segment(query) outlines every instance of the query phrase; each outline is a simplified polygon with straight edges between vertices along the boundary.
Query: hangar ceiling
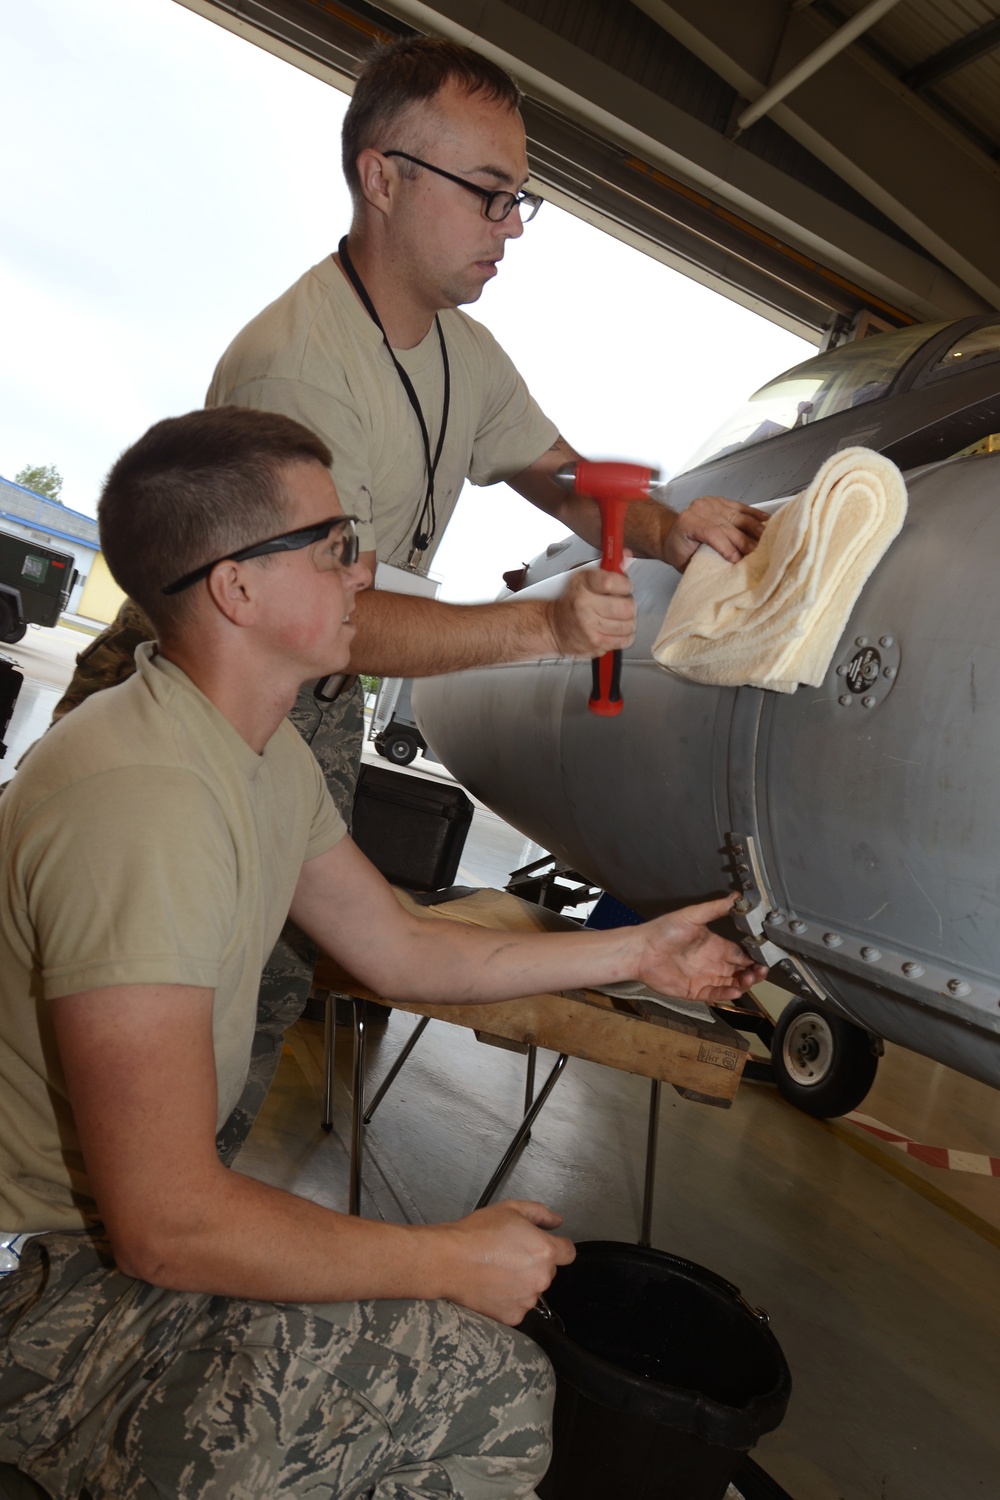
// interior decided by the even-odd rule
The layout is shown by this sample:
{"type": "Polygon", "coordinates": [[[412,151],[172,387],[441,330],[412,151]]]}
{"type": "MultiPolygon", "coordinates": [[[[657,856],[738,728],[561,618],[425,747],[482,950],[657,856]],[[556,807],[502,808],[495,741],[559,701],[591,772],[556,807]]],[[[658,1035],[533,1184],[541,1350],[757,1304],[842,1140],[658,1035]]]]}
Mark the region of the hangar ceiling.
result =
{"type": "Polygon", "coordinates": [[[994,0],[591,0],[343,0],[178,0],[189,8],[347,89],[374,39],[416,31],[464,40],[508,68],[521,83],[534,182],[549,198],[815,342],[829,343],[916,320],[949,318],[1000,307],[1000,5],[994,0]]]}

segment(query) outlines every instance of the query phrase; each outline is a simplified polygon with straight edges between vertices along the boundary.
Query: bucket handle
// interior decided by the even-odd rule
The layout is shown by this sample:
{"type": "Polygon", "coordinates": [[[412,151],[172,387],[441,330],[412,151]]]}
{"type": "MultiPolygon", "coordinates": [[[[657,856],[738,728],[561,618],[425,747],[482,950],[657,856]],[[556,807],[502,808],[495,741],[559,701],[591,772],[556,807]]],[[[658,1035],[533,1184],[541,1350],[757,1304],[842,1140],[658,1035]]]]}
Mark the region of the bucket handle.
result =
{"type": "Polygon", "coordinates": [[[736,1297],[737,1302],[752,1316],[762,1324],[766,1326],[769,1325],[769,1313],[762,1307],[753,1307],[741,1293],[737,1292],[736,1297]]]}
{"type": "Polygon", "coordinates": [[[539,1296],[535,1308],[536,1312],[561,1332],[565,1333],[565,1326],[559,1314],[554,1311],[544,1296],[539,1296]]]}

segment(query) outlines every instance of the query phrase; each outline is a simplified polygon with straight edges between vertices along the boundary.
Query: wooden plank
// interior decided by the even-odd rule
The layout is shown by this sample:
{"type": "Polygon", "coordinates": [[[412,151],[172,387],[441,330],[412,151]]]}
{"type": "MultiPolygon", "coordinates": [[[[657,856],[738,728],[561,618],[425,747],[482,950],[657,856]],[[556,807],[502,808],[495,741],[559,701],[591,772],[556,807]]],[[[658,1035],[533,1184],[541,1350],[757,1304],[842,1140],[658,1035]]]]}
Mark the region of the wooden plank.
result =
{"type": "Polygon", "coordinates": [[[316,988],[378,1001],[401,1011],[440,1020],[515,1043],[530,1044],[669,1083],[707,1097],[729,1101],[735,1096],[748,1051],[748,1042],[723,1023],[712,1020],[696,1025],[679,1016],[657,1024],[617,1008],[613,1001],[597,992],[542,994],[504,1002],[470,1005],[433,1005],[387,1001],[335,968],[322,963],[317,970],[316,988]]]}
{"type": "Polygon", "coordinates": [[[643,1076],[658,1079],[715,1098],[732,1100],[737,1090],[748,1050],[746,1041],[720,1023],[712,1023],[713,1037],[706,1037],[704,1030],[651,1024],[644,1018],[587,1001],[553,993],[494,1004],[467,1006],[436,1006],[397,1004],[394,1008],[439,1019],[512,1041],[526,1043],[643,1076]]]}
{"type": "MultiPolygon", "coordinates": [[[[409,1013],[439,1019],[509,1043],[533,1045],[668,1083],[709,1101],[728,1104],[735,1095],[749,1048],[747,1041],[726,1024],[692,1007],[688,1014],[662,1008],[654,1015],[644,1014],[628,1000],[611,997],[593,989],[540,994],[509,1001],[470,1005],[436,1005],[394,1001],[378,996],[347,974],[332,958],[322,958],[316,968],[316,988],[372,999],[409,1013]]],[[[487,891],[433,909],[435,915],[501,930],[534,930],[574,924],[504,893],[487,891]]],[[[403,905],[413,905],[397,891],[403,905]]]]}

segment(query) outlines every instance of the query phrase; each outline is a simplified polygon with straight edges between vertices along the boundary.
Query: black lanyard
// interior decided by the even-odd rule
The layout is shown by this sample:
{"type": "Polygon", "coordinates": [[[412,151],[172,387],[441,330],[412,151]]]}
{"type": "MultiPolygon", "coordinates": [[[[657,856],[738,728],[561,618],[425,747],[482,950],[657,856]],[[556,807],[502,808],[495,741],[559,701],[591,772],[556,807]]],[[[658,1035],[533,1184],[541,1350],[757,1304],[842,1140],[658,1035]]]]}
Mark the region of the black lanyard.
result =
{"type": "Polygon", "coordinates": [[[370,317],[382,334],[385,345],[419,424],[425,454],[427,477],[426,493],[412,541],[413,552],[426,550],[436,530],[434,486],[447,428],[450,404],[450,369],[445,340],[438,316],[434,320],[440,344],[444,376],[442,415],[441,424],[436,450],[432,459],[428,429],[420,402],[410,377],[396,357],[375,307],[349,255],[346,236],[339,242],[338,253],[345,272],[370,317]]]}

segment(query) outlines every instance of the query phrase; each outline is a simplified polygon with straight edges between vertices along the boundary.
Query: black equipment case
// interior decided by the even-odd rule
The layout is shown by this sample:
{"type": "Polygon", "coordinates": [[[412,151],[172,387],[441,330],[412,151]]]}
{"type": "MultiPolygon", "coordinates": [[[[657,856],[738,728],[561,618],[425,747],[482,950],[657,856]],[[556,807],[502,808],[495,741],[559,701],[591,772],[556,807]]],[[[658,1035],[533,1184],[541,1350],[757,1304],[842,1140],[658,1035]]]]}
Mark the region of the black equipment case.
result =
{"type": "Polygon", "coordinates": [[[353,810],[352,835],[359,848],[391,883],[413,891],[434,891],[453,886],[473,813],[473,803],[462,789],[453,783],[434,780],[379,766],[362,765],[353,810]]]}

